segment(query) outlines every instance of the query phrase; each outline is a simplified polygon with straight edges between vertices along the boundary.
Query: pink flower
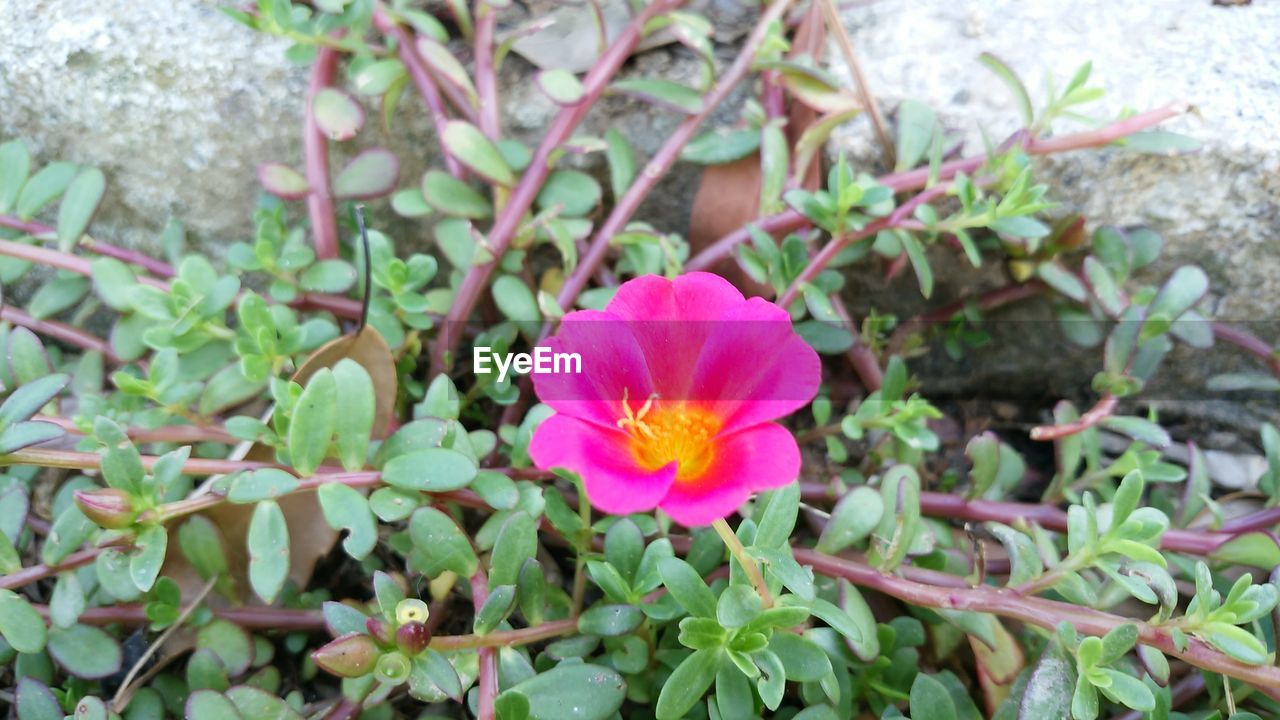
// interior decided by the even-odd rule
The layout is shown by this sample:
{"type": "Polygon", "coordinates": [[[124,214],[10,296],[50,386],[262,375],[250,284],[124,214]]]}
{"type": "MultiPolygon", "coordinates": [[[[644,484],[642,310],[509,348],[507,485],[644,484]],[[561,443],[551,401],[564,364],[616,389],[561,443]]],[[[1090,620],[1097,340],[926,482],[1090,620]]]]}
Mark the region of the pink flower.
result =
{"type": "Polygon", "coordinates": [[[794,332],[787,312],[760,298],[747,299],[727,281],[710,273],[689,273],[672,281],[650,274],[624,283],[604,311],[578,311],[565,316],[560,331],[546,343],[554,353],[579,353],[581,373],[534,374],[534,387],[540,399],[558,412],[538,426],[530,445],[530,456],[540,468],[562,467],[582,475],[589,500],[600,510],[621,515],[660,508],[684,526],[706,525],[731,513],[756,491],[780,487],[798,478],[800,454],[792,434],[774,421],[810,402],[819,387],[821,371],[817,353],[794,332]]]}

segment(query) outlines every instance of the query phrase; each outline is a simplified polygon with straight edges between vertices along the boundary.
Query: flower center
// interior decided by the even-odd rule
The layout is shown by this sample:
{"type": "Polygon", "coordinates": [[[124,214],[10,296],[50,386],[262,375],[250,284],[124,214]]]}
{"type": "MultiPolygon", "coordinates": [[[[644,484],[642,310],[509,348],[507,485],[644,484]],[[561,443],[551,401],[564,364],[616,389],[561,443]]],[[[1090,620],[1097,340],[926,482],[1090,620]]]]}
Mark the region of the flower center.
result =
{"type": "Polygon", "coordinates": [[[698,479],[709,467],[714,457],[712,439],[721,428],[721,421],[716,415],[694,405],[679,403],[655,406],[656,395],[650,396],[638,410],[633,411],[624,392],[623,409],[625,416],[617,421],[617,425],[630,435],[630,450],[639,465],[650,472],[666,466],[673,462],[677,462],[677,482],[698,479]]]}

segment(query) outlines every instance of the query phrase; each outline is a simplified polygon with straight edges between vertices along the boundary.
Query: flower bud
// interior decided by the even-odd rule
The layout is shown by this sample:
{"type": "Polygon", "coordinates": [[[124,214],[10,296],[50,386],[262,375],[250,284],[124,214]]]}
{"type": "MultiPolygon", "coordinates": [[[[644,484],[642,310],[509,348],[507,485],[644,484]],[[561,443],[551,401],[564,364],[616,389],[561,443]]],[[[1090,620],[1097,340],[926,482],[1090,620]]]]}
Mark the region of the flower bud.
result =
{"type": "Polygon", "coordinates": [[[396,607],[396,618],[397,624],[402,625],[412,622],[416,622],[420,623],[425,622],[429,615],[429,609],[426,603],[419,599],[415,598],[409,598],[399,602],[396,607]]]}
{"type": "Polygon", "coordinates": [[[395,640],[397,647],[403,652],[411,656],[416,656],[428,647],[431,637],[431,632],[424,623],[413,621],[401,625],[397,630],[395,640]]]}
{"type": "Polygon", "coordinates": [[[397,685],[408,680],[411,670],[410,660],[404,655],[398,652],[391,652],[381,656],[376,662],[375,674],[379,681],[390,684],[397,685]]]}
{"type": "Polygon", "coordinates": [[[114,488],[105,488],[89,491],[75,491],[74,496],[75,502],[84,515],[103,528],[112,529],[123,529],[132,525],[138,515],[138,510],[134,508],[133,501],[128,492],[114,488]]]}
{"type": "Polygon", "coordinates": [[[366,628],[369,634],[373,636],[380,644],[390,646],[394,639],[392,626],[380,617],[370,617],[366,619],[366,628]]]}
{"type": "Polygon", "coordinates": [[[330,673],[341,677],[354,678],[368,674],[378,662],[380,651],[370,634],[348,633],[332,641],[312,652],[311,656],[316,665],[330,673]]]}

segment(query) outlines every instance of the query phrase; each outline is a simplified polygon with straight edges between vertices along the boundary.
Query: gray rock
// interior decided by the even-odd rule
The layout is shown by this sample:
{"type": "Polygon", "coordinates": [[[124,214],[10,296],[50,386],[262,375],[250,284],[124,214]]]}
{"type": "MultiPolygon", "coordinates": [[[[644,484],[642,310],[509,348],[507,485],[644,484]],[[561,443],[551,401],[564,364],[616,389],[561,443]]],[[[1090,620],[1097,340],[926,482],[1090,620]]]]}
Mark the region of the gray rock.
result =
{"type": "Polygon", "coordinates": [[[113,0],[5,0],[0,11],[0,138],[26,138],[38,160],[65,159],[102,168],[108,175],[108,190],[95,232],[105,240],[154,249],[159,231],[172,216],[182,220],[208,248],[242,238],[251,228],[249,220],[257,188],[255,165],[266,160],[300,161],[301,105],[306,83],[305,69],[290,66],[283,60],[284,42],[248,31],[220,12],[215,3],[113,0]]]}
{"type": "MultiPolygon", "coordinates": [[[[1221,8],[1206,0],[1169,0],[1160,3],[1060,2],[1053,0],[886,0],[846,11],[843,17],[875,95],[888,110],[909,97],[934,106],[945,124],[964,133],[968,154],[982,152],[982,132],[998,142],[1020,126],[1017,108],[1006,87],[976,61],[980,52],[992,52],[1018,71],[1037,102],[1043,98],[1046,72],[1062,84],[1082,62],[1093,61],[1092,84],[1106,88],[1106,97],[1090,109],[1099,117],[1112,118],[1125,107],[1143,111],[1174,101],[1190,102],[1195,111],[1163,126],[1203,141],[1198,154],[1170,158],[1137,154],[1114,148],[1081,151],[1037,160],[1037,176],[1067,211],[1083,212],[1091,225],[1148,225],[1162,234],[1167,244],[1162,262],[1149,273],[1154,281],[1179,264],[1194,263],[1207,269],[1215,285],[1207,307],[1221,319],[1249,324],[1265,339],[1274,340],[1280,330],[1280,249],[1273,243],[1280,228],[1280,69],[1280,6],[1270,3],[1221,8]]],[[[1048,334],[1027,343],[1029,323],[1052,323],[1048,308],[1031,306],[997,316],[995,328],[1003,341],[977,352],[957,369],[943,361],[925,362],[937,386],[962,395],[977,387],[1088,398],[1087,378],[1099,365],[1048,334]]],[[[1219,347],[1208,353],[1177,352],[1167,367],[1166,380],[1153,389],[1158,398],[1200,395],[1206,375],[1227,368],[1252,365],[1233,350],[1219,347]]],[[[999,272],[973,273],[944,253],[938,257],[943,276],[934,301],[949,301],[964,292],[1005,283],[999,272]]],[[[867,169],[877,164],[880,151],[866,120],[861,118],[837,131],[830,152],[848,152],[867,169]]],[[[921,304],[909,297],[915,282],[909,272],[890,286],[870,282],[853,290],[878,305],[896,304],[909,314],[921,304]]],[[[839,77],[850,78],[833,44],[828,54],[839,77]]],[[[1052,129],[1060,134],[1085,128],[1064,120],[1052,129]]]]}

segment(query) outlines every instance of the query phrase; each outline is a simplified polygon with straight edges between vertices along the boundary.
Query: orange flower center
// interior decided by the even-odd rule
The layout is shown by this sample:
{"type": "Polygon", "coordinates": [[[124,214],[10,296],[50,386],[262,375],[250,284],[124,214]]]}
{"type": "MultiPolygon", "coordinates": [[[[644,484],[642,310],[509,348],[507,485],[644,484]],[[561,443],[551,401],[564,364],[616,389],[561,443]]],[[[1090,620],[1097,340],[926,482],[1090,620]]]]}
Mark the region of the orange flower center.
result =
{"type": "Polygon", "coordinates": [[[624,393],[623,406],[625,416],[617,421],[618,426],[630,435],[630,450],[639,465],[649,471],[655,471],[673,462],[677,463],[677,482],[692,481],[702,476],[710,466],[714,457],[712,438],[719,432],[722,422],[715,414],[694,405],[679,403],[655,406],[656,395],[649,397],[637,411],[633,411],[624,393]]]}

